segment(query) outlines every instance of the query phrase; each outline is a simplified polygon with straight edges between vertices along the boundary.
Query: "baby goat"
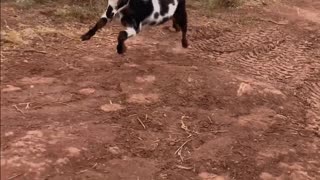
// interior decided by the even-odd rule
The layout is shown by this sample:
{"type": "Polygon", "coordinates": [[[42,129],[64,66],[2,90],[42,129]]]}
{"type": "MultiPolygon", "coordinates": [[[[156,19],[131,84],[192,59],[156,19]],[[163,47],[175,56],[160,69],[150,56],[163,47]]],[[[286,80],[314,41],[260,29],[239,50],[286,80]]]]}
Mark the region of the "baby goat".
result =
{"type": "Polygon", "coordinates": [[[141,31],[142,27],[146,25],[153,26],[162,24],[166,22],[171,18],[173,22],[173,27],[177,32],[182,31],[182,46],[187,49],[188,43],[186,36],[187,30],[187,19],[186,4],[185,0],[109,0],[107,9],[99,20],[94,27],[90,29],[87,33],[81,36],[82,41],[89,40],[100,29],[106,25],[107,23],[112,21],[114,17],[119,17],[122,25],[126,27],[126,31],[120,31],[118,38],[117,52],[120,54],[124,53],[126,49],[124,42],[129,38],[134,36],[141,31]]]}

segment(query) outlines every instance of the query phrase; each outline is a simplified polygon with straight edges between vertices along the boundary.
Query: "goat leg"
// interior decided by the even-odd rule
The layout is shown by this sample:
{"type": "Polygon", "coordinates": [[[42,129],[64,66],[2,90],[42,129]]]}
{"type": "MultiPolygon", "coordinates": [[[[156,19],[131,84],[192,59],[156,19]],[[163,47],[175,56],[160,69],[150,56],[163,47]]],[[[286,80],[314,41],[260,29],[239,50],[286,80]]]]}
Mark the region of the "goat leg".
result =
{"type": "Polygon", "coordinates": [[[88,32],[81,36],[81,40],[84,41],[88,40],[93,36],[95,35],[97,31],[106,25],[108,21],[106,18],[100,18],[98,22],[96,23],[94,27],[89,30],[88,32]]]}

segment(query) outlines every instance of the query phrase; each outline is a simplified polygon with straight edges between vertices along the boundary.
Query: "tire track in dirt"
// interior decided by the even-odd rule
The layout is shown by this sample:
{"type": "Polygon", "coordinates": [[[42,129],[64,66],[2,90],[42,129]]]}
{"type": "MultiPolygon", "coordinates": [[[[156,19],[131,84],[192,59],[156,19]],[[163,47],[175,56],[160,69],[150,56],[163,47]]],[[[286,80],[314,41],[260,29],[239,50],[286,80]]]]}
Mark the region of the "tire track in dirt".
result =
{"type": "Polygon", "coordinates": [[[320,65],[315,46],[318,42],[310,38],[302,38],[297,35],[294,35],[286,30],[275,26],[264,27],[260,25],[256,25],[259,27],[248,28],[244,30],[239,28],[223,33],[223,30],[217,30],[217,27],[207,27],[192,35],[193,47],[192,54],[198,54],[205,55],[210,60],[214,59],[217,62],[233,70],[251,75],[256,78],[271,81],[285,85],[289,89],[297,89],[297,87],[303,87],[298,91],[302,92],[300,98],[307,101],[310,105],[313,111],[320,116],[319,108],[320,100],[320,90],[319,86],[320,78],[319,73],[320,65]],[[200,31],[207,31],[205,33],[200,31]]]}

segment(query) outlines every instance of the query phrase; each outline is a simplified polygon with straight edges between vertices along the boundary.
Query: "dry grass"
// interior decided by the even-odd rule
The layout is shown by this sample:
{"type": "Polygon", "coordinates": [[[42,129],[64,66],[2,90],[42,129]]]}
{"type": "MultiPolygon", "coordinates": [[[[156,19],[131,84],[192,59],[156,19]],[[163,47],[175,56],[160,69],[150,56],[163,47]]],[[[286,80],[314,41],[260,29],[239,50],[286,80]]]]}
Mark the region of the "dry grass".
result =
{"type": "Polygon", "coordinates": [[[32,7],[33,6],[37,4],[44,4],[49,2],[49,0],[16,0],[16,2],[15,0],[16,4],[18,7],[27,9],[32,7]]]}
{"type": "Polygon", "coordinates": [[[55,10],[52,15],[63,20],[78,19],[81,21],[87,19],[99,17],[102,13],[105,10],[107,1],[105,0],[54,0],[56,1],[50,0],[15,0],[15,5],[20,8],[25,9],[29,9],[38,5],[42,5],[47,3],[50,4],[54,3],[58,3],[63,6],[60,8],[55,9],[55,10]]]}
{"type": "Polygon", "coordinates": [[[240,6],[243,2],[243,0],[201,0],[203,1],[203,5],[205,5],[205,7],[210,9],[221,8],[234,8],[240,6]]]}

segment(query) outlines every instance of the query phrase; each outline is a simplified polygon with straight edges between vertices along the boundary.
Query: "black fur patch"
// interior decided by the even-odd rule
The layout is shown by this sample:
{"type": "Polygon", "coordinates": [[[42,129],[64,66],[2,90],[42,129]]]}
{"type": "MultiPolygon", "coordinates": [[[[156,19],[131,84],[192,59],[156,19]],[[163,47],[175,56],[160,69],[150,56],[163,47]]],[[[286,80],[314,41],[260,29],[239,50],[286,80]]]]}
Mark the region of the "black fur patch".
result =
{"type": "Polygon", "coordinates": [[[124,8],[120,12],[123,16],[121,20],[122,25],[128,27],[134,27],[137,31],[139,28],[139,26],[146,18],[150,16],[153,11],[153,7],[152,2],[151,0],[130,0],[129,2],[129,6],[124,8]]]}
{"type": "Polygon", "coordinates": [[[159,13],[157,11],[154,15],[154,19],[157,19],[159,17],[159,13]]]}
{"type": "Polygon", "coordinates": [[[157,22],[153,21],[148,24],[151,26],[156,25],[156,23],[157,22]]]}
{"type": "Polygon", "coordinates": [[[128,3],[128,0],[119,0],[117,4],[116,10],[117,9],[118,9],[122,7],[128,3]]]}
{"type": "Polygon", "coordinates": [[[108,8],[106,14],[107,18],[111,19],[114,15],[113,11],[112,13],[113,9],[111,6],[108,6],[108,8]]]}
{"type": "Polygon", "coordinates": [[[165,19],[164,17],[160,23],[157,23],[160,25],[168,21],[170,18],[166,17],[165,19]]]}

